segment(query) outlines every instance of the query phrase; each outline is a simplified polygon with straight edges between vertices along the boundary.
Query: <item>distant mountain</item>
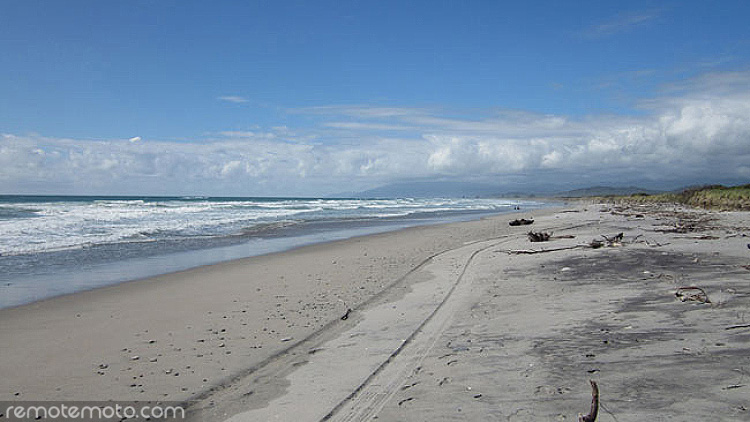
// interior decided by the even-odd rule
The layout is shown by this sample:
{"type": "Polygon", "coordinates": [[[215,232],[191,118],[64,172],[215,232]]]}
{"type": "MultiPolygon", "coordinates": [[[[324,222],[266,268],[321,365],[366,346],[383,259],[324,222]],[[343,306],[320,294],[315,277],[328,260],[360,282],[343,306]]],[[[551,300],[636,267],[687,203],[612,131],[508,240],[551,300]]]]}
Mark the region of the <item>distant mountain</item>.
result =
{"type": "Polygon", "coordinates": [[[650,194],[656,194],[664,192],[660,191],[635,187],[617,187],[599,186],[597,187],[593,187],[559,192],[553,195],[555,197],[561,197],[576,198],[581,197],[602,196],[625,195],[631,195],[639,193],[650,194]]]}
{"type": "Polygon", "coordinates": [[[332,196],[330,197],[378,198],[392,198],[399,197],[420,198],[441,197],[450,198],[473,197],[497,197],[501,196],[502,189],[497,186],[486,184],[462,182],[415,182],[395,183],[359,192],[340,193],[332,196]]]}
{"type": "Polygon", "coordinates": [[[394,198],[401,197],[418,198],[443,197],[448,198],[475,197],[488,198],[492,197],[517,198],[545,197],[566,198],[619,195],[630,195],[638,193],[654,194],[663,193],[662,191],[631,186],[623,187],[600,186],[562,191],[554,191],[549,188],[528,186],[526,190],[509,191],[501,186],[481,183],[441,181],[443,182],[406,182],[390,184],[359,192],[342,192],[328,197],[367,198],[394,198]]]}

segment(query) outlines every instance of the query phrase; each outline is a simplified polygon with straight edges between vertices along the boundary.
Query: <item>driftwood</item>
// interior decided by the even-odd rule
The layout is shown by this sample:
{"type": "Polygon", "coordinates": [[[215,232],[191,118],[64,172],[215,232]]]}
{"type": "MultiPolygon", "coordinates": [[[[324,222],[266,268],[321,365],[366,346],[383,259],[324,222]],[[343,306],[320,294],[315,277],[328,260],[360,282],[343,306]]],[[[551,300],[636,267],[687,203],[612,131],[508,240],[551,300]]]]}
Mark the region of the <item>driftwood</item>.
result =
{"type": "MultiPolygon", "coordinates": [[[[613,246],[616,244],[607,244],[603,241],[596,239],[587,244],[581,244],[556,248],[538,249],[501,250],[494,251],[496,252],[504,252],[513,255],[518,255],[523,254],[527,255],[541,253],[560,251],[564,250],[583,249],[589,248],[596,249],[600,248],[606,245],[609,246],[613,246]]],[[[532,240],[532,232],[529,233],[529,238],[531,242],[542,242],[547,240],[532,240]]],[[[558,238],[570,238],[567,236],[561,236],[558,238]]],[[[543,235],[550,235],[546,233],[540,233],[543,235]]],[[[541,235],[539,234],[533,234],[536,235],[541,235]]]]}
{"type": "Polygon", "coordinates": [[[725,330],[742,329],[746,328],[750,328],[750,324],[742,324],[740,325],[736,325],[730,326],[725,328],[725,330]]]}
{"type": "Polygon", "coordinates": [[[681,220],[673,223],[672,227],[664,229],[657,229],[653,231],[664,233],[669,233],[684,234],[702,230],[711,229],[712,227],[705,226],[705,223],[709,222],[709,219],[698,219],[694,220],[689,220],[691,221],[681,220]]]}
{"type": "MultiPolygon", "coordinates": [[[[624,237],[624,233],[620,233],[611,237],[603,235],[602,236],[605,240],[594,239],[589,244],[580,244],[572,246],[534,250],[536,249],[507,250],[501,251],[510,254],[533,254],[575,249],[587,248],[597,249],[605,246],[610,247],[621,246],[624,237]]],[[[546,242],[555,239],[569,239],[576,237],[573,235],[569,235],[553,236],[552,233],[531,231],[527,233],[530,242],[546,242]]]]}
{"type": "Polygon", "coordinates": [[[534,220],[532,219],[525,219],[521,218],[523,219],[518,219],[510,221],[509,224],[511,226],[517,226],[528,225],[533,224],[534,220]]]}
{"type": "Polygon", "coordinates": [[[508,250],[499,250],[494,252],[503,252],[507,253],[511,255],[529,255],[533,254],[551,252],[584,248],[589,247],[585,245],[575,245],[573,246],[563,247],[537,250],[533,249],[508,250]]]}
{"type": "Polygon", "coordinates": [[[707,294],[702,288],[693,286],[684,286],[677,289],[675,296],[679,298],[682,302],[691,301],[702,303],[712,303],[707,294]]]}
{"type": "Polygon", "coordinates": [[[350,314],[353,310],[350,308],[348,308],[344,315],[341,318],[341,320],[346,320],[348,319],[350,314]]]}
{"type": "Polygon", "coordinates": [[[719,237],[711,235],[699,235],[701,236],[696,236],[688,237],[689,239],[704,240],[715,240],[719,239],[719,237]]]}
{"type": "Polygon", "coordinates": [[[579,414],[578,419],[579,422],[594,422],[598,416],[599,400],[599,392],[598,387],[596,382],[590,379],[590,383],[592,388],[592,398],[590,412],[586,415],[579,414]]]}
{"type": "Polygon", "coordinates": [[[595,239],[590,242],[588,246],[594,249],[597,249],[605,246],[610,247],[621,246],[624,236],[622,232],[618,234],[611,237],[605,236],[606,235],[601,235],[602,238],[604,238],[604,241],[595,239]]]}
{"type": "Polygon", "coordinates": [[[542,232],[536,232],[530,231],[527,235],[530,241],[533,242],[544,242],[549,241],[551,236],[552,236],[552,233],[542,232]]]}
{"type": "Polygon", "coordinates": [[[601,235],[607,242],[610,246],[617,244],[622,242],[624,237],[624,233],[620,233],[610,238],[609,236],[601,235]]]}
{"type": "Polygon", "coordinates": [[[600,248],[604,246],[604,242],[603,241],[594,239],[589,243],[589,247],[596,249],[600,248]]]}

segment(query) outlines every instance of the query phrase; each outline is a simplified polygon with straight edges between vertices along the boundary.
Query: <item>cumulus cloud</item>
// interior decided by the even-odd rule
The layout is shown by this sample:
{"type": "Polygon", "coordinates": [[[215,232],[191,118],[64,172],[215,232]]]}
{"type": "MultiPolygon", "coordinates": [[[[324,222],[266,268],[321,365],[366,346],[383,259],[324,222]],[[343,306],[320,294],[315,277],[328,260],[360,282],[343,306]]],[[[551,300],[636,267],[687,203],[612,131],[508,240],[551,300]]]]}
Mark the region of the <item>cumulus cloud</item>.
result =
{"type": "Polygon", "coordinates": [[[494,183],[533,181],[537,186],[612,184],[650,181],[683,185],[692,183],[746,180],[750,175],[750,79],[750,73],[708,75],[665,90],[661,97],[640,102],[643,116],[593,116],[581,118],[517,111],[487,110],[480,116],[456,117],[457,113],[440,110],[354,106],[321,107],[294,112],[315,114],[321,120],[316,126],[305,128],[278,127],[251,131],[226,131],[189,143],[183,142],[115,140],[91,141],[7,134],[0,136],[0,184],[5,192],[120,193],[269,195],[317,195],[368,188],[401,180],[470,180],[494,183]]]}

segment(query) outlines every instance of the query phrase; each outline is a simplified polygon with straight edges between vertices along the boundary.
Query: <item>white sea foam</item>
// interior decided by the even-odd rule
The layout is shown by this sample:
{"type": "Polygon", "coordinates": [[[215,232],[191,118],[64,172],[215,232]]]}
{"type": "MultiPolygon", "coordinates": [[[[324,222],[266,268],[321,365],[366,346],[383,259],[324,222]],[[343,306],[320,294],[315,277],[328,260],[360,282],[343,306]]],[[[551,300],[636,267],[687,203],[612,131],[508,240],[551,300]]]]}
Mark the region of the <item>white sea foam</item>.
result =
{"type": "Polygon", "coordinates": [[[163,239],[234,236],[252,232],[253,228],[274,223],[306,222],[405,217],[416,214],[428,216],[444,213],[503,210],[519,202],[500,199],[382,199],[378,200],[334,199],[225,199],[195,198],[155,199],[84,199],[26,200],[14,202],[13,198],[4,198],[0,206],[0,255],[16,255],[123,242],[145,242],[163,239]]]}

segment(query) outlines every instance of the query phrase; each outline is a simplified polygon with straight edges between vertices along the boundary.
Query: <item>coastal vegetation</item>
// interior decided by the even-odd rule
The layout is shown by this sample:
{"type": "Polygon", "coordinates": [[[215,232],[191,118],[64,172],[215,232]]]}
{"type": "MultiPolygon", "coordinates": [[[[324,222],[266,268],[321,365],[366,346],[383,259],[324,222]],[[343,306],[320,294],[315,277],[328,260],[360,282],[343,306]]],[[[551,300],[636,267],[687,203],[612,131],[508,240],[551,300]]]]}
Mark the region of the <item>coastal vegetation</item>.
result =
{"type": "Polygon", "coordinates": [[[712,185],[686,189],[680,192],[649,194],[642,193],[620,196],[605,196],[600,199],[617,203],[628,204],[678,204],[716,210],[750,210],[750,184],[735,186],[712,185]]]}

